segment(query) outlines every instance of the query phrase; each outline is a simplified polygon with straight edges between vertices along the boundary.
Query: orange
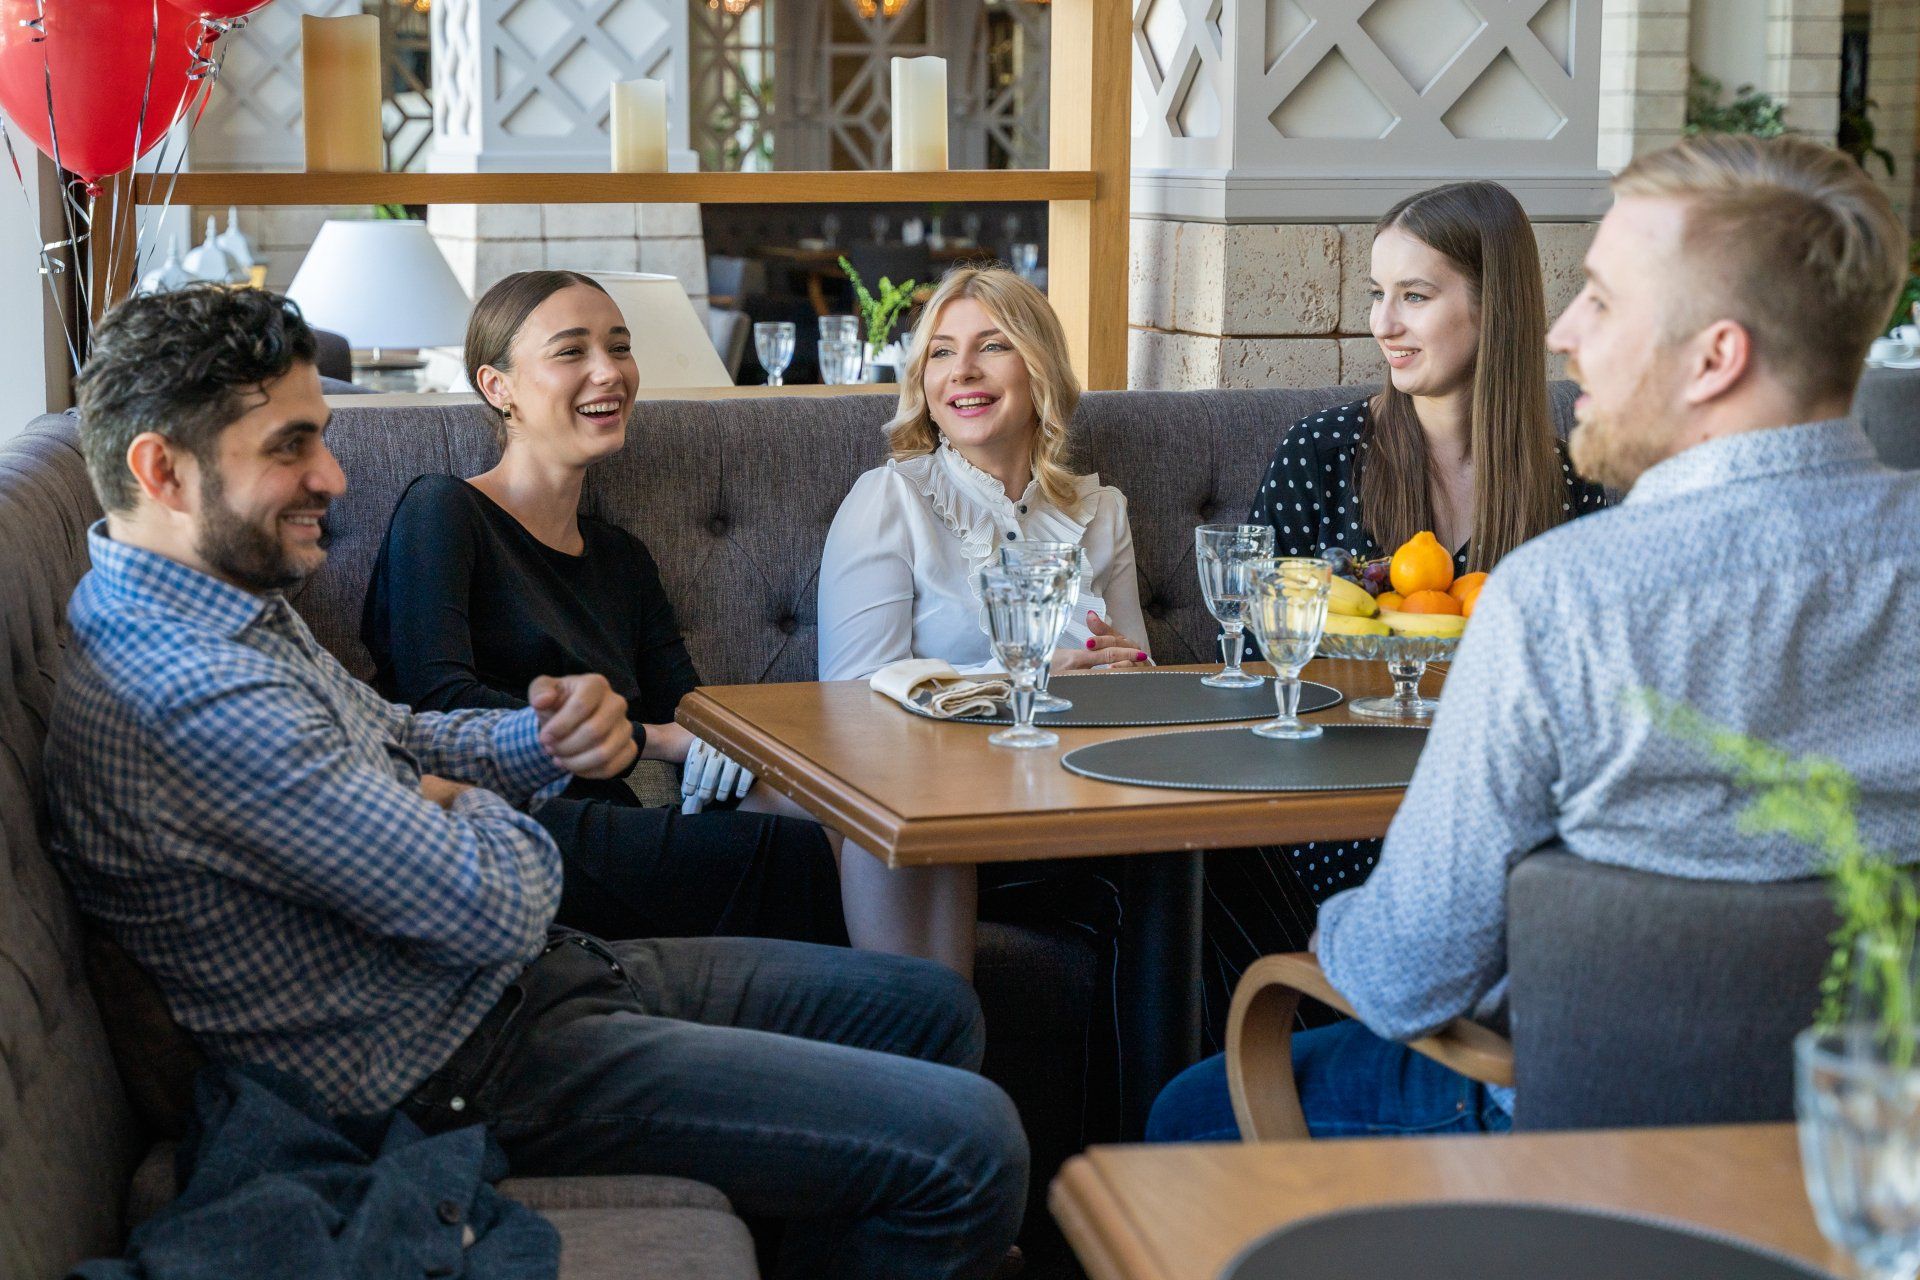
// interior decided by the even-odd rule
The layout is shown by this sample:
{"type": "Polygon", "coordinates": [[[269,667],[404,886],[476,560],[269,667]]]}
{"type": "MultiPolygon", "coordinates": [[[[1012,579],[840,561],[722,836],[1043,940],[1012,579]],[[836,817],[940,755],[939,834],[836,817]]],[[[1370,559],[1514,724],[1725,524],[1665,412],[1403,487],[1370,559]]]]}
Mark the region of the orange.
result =
{"type": "Polygon", "coordinates": [[[1404,599],[1401,593],[1394,591],[1386,591],[1376,597],[1377,608],[1398,610],[1403,609],[1404,599]]]}
{"type": "Polygon", "coordinates": [[[1390,561],[1389,576],[1394,590],[1406,596],[1425,591],[1444,592],[1454,580],[1453,559],[1431,531],[1421,531],[1396,550],[1390,561]]]}
{"type": "Polygon", "coordinates": [[[1424,590],[1410,593],[1399,607],[1402,612],[1413,613],[1462,615],[1462,606],[1459,601],[1444,591],[1424,590]]]}
{"type": "Polygon", "coordinates": [[[1449,593],[1460,603],[1463,616],[1470,617],[1475,603],[1488,576],[1486,572],[1477,572],[1464,575],[1457,579],[1449,589],[1449,593]]]}

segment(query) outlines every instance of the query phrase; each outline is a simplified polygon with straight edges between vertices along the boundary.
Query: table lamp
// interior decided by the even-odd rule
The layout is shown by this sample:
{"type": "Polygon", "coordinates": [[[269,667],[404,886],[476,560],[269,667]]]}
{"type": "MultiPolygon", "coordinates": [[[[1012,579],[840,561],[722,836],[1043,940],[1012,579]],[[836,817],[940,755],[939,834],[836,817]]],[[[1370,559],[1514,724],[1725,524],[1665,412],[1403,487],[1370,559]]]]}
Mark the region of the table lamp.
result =
{"type": "Polygon", "coordinates": [[[641,388],[727,387],[733,383],[707,329],[678,278],[673,275],[586,270],[607,291],[621,311],[633,337],[632,346],[641,388]]]}
{"type": "Polygon", "coordinates": [[[355,381],[377,390],[420,390],[420,348],[461,345],[472,305],[422,220],[372,220],[329,220],[324,224],[286,292],[313,326],[342,334],[355,351],[355,381]],[[396,349],[411,353],[397,358],[388,353],[396,349]]]}

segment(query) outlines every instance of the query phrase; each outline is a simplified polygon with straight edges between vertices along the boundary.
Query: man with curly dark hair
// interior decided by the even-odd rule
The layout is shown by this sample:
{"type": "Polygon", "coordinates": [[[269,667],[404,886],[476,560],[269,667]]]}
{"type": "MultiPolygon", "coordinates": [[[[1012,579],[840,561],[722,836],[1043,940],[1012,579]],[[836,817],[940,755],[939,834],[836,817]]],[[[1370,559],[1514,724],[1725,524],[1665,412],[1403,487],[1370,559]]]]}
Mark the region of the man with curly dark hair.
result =
{"type": "Polygon", "coordinates": [[[104,321],[80,384],[84,450],[107,517],[88,532],[92,566],[70,600],[71,640],[46,746],[56,850],[85,913],[157,980],[172,1013],[214,1063],[266,1063],[305,1081],[333,1113],[402,1108],[430,1131],[486,1121],[520,1173],[671,1173],[717,1184],[746,1215],[786,1219],[778,1275],[985,1277],[1007,1253],[1024,1204],[1027,1149],[1010,1101],[976,1073],[985,1040],[978,1003],[962,979],[929,961],[765,939],[705,938],[613,942],[553,928],[562,864],[553,840],[527,811],[577,777],[620,777],[636,756],[624,700],[597,673],[536,678],[523,709],[416,713],[384,701],[322,649],[282,594],[324,563],[323,517],[347,481],[323,439],[328,419],[309,330],[292,303],[261,291],[206,288],[131,299],[104,321]]]}

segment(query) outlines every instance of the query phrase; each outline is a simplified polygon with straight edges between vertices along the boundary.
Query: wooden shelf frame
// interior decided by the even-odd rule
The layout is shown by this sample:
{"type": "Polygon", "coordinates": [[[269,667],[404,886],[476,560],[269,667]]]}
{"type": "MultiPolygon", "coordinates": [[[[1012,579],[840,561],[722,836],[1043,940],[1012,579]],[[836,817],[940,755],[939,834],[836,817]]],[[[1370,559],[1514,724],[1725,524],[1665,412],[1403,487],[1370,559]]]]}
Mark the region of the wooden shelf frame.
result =
{"type": "Polygon", "coordinates": [[[1049,210],[1049,296],[1066,332],[1073,367],[1088,390],[1123,389],[1127,386],[1127,295],[1129,264],[1131,5],[1122,0],[1052,0],[1049,169],[912,173],[885,171],[647,174],[579,173],[425,173],[189,172],[176,176],[121,174],[109,180],[112,217],[95,223],[92,313],[97,315],[109,297],[124,295],[134,254],[113,251],[131,231],[133,207],[171,201],[174,206],[300,206],[377,204],[692,203],[702,204],[1046,202],[1049,210]]]}
{"type": "Polygon", "coordinates": [[[1096,195],[1099,177],[1090,171],[988,170],[927,173],[880,171],[796,171],[765,173],[685,173],[651,174],[556,172],[486,173],[314,173],[281,171],[181,173],[177,178],[144,174],[135,179],[135,204],[277,206],[387,204],[534,204],[655,203],[743,204],[810,203],[938,203],[1088,201],[1096,195]]]}

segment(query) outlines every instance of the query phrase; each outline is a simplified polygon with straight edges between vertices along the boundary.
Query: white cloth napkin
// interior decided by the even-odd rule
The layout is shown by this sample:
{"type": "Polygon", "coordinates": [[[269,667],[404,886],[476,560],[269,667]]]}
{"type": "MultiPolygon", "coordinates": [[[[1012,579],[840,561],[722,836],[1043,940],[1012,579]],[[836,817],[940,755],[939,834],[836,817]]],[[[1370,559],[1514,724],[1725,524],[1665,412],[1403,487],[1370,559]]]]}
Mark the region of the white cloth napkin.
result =
{"type": "Polygon", "coordinates": [[[921,686],[931,683],[937,687],[926,705],[919,708],[939,718],[954,718],[995,715],[1004,708],[1011,694],[1011,682],[1004,678],[964,679],[949,663],[939,659],[908,659],[892,663],[876,672],[869,680],[872,690],[912,708],[911,694],[921,686]]]}

